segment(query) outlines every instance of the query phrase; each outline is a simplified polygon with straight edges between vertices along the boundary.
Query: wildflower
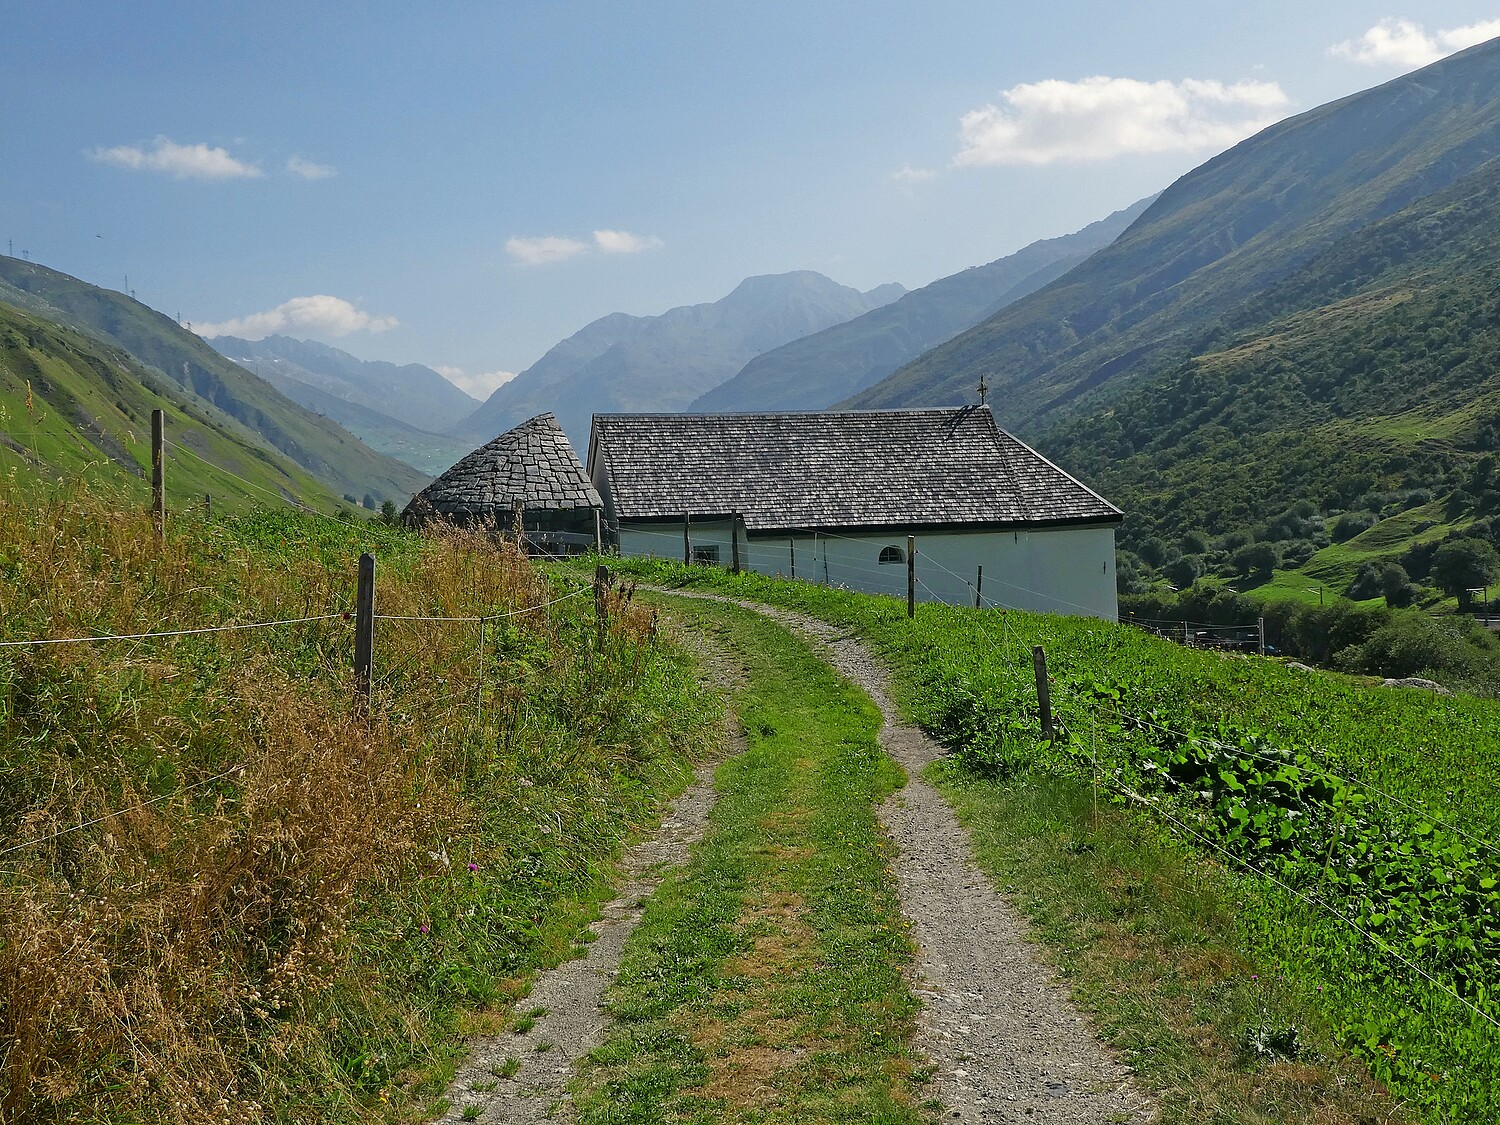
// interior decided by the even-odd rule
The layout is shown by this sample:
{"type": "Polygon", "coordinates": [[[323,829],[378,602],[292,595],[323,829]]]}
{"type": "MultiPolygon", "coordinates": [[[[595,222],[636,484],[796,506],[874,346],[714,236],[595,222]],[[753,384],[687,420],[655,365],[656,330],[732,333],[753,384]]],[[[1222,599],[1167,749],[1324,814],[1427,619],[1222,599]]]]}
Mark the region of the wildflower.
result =
{"type": "Polygon", "coordinates": [[[424,934],[429,933],[429,927],[426,923],[422,923],[420,927],[420,932],[424,934]]]}
{"type": "Polygon", "coordinates": [[[468,871],[472,872],[477,872],[478,866],[476,862],[471,862],[467,864],[468,871]]]}

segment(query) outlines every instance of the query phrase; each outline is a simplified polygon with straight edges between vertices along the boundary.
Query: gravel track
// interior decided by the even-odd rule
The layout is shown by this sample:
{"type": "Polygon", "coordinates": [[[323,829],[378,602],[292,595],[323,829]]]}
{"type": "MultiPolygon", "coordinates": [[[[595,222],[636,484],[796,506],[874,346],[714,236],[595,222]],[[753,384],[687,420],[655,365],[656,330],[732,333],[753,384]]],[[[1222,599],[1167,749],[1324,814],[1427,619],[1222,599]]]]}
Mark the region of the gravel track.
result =
{"type": "Polygon", "coordinates": [[[914,990],[922,1001],[922,1048],[936,1068],[936,1092],[946,1120],[1101,1125],[1155,1121],[1158,1111],[1117,1058],[1102,1044],[1052,968],[1041,959],[1024,922],[975,863],[967,836],[947,802],[919,773],[945,751],[917,729],[902,722],[889,697],[887,671],[855,637],[816,618],[747,601],[678,593],[734,602],[777,619],[821,647],[832,665],[869,694],[884,717],[881,744],[907,771],[911,780],[879,809],[880,820],[898,848],[894,864],[903,910],[911,922],[918,952],[914,990]]]}
{"type": "MultiPolygon", "coordinates": [[[[919,774],[943,749],[900,719],[890,700],[886,670],[855,637],[816,618],[739,599],[663,590],[671,595],[732,602],[774,618],[818,645],[835,669],[868,692],[884,717],[881,744],[909,773],[910,782],[882,805],[879,818],[896,846],[894,865],[903,911],[911,922],[919,952],[912,987],[923,1003],[921,1048],[935,1067],[935,1092],[945,1120],[1058,1125],[1121,1125],[1156,1121],[1157,1110],[1094,1032],[1029,938],[1025,923],[975,864],[967,837],[948,804],[919,774]]],[[[466,1106],[479,1111],[479,1120],[522,1125],[568,1117],[565,1086],[577,1061],[601,1040],[607,1021],[602,1005],[626,940],[640,918],[643,905],[668,868],[687,862],[690,845],[702,835],[715,798],[711,778],[716,762],[699,766],[692,786],[675,802],[657,834],[628,851],[624,861],[628,882],[596,923],[587,955],[542,974],[519,1010],[546,1009],[528,1032],[479,1041],[449,1090],[450,1109],[439,1121],[461,1122],[466,1106]],[[520,1060],[512,1078],[500,1077],[508,1058],[520,1060]]],[[[723,652],[709,652],[709,667],[720,680],[738,671],[723,652]]]]}

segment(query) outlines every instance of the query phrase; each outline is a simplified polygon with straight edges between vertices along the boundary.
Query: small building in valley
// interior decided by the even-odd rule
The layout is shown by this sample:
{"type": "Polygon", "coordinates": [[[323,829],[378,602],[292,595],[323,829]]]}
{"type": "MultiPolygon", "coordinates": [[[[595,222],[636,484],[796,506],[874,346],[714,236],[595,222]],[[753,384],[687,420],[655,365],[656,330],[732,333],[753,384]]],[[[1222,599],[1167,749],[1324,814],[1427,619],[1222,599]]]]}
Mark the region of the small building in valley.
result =
{"type": "Polygon", "coordinates": [[[554,416],[549,412],[532,418],[465,456],[415,496],[402,514],[404,522],[418,527],[437,518],[461,525],[483,522],[506,532],[513,531],[515,515],[519,510],[524,538],[530,549],[551,553],[577,553],[595,548],[602,502],[554,416]]]}
{"type": "Polygon", "coordinates": [[[686,559],[885,594],[906,594],[908,535],[916,538],[917,598],[972,605],[981,593],[985,604],[1116,619],[1114,533],[1124,513],[1000,428],[987,406],[913,410],[706,414],[607,414],[594,416],[587,473],[603,503],[606,540],[623,555],[686,559]]]}

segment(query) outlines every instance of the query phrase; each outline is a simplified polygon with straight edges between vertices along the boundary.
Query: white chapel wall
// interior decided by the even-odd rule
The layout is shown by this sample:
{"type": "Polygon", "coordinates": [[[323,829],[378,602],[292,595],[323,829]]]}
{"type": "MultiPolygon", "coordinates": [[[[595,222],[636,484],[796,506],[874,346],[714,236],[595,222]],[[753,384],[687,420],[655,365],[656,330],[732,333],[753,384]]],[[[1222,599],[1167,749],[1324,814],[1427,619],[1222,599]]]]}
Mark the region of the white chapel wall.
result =
{"type": "MultiPolygon", "coordinates": [[[[1118,619],[1113,525],[1029,530],[933,533],[917,535],[917,599],[974,605],[977,568],[983,566],[983,593],[987,604],[1044,612],[1118,619]]],[[[905,597],[907,586],[905,534],[832,535],[808,533],[784,536],[758,534],[749,539],[740,531],[741,567],[761,573],[789,577],[866,592],[905,597]],[[882,548],[895,547],[901,554],[900,562],[880,563],[882,548]]],[[[683,560],[682,525],[621,523],[618,546],[622,555],[683,560]]],[[[716,554],[717,565],[729,567],[733,560],[732,526],[728,520],[691,523],[691,550],[716,554]]]]}

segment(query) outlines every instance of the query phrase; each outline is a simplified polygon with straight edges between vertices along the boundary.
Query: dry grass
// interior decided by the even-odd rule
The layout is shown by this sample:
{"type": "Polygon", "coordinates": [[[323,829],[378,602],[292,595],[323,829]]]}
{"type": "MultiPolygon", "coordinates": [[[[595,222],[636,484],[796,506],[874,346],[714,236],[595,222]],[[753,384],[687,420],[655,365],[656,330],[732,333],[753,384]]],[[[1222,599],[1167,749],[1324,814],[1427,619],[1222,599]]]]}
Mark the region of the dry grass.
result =
{"type": "MultiPolygon", "coordinates": [[[[481,935],[510,943],[516,972],[568,941],[555,934],[568,894],[584,892],[641,807],[607,810],[609,789],[662,747],[633,741],[618,726],[660,671],[652,618],[622,590],[610,593],[612,625],[603,652],[579,621],[590,598],[490,624],[482,651],[476,626],[384,621],[378,625],[376,702],[368,716],[352,704],[351,627],[342,620],[158,641],[0,649],[0,1120],[13,1123],[131,1119],[157,1122],[268,1121],[302,1101],[292,1120],[379,1118],[420,1095],[399,1089],[442,1059],[443,1003],[506,991],[477,965],[481,935]],[[583,874],[509,904],[525,937],[496,921],[470,940],[463,909],[504,913],[475,857],[499,872],[509,855],[532,851],[539,831],[583,874]],[[393,997],[381,965],[387,958],[473,976],[465,988],[419,981],[420,1001],[393,997]],[[469,949],[415,947],[429,927],[385,917],[386,910],[463,931],[469,949]]],[[[0,639],[116,634],[339,613],[352,604],[355,543],[379,538],[378,614],[468,616],[536,606],[559,594],[514,548],[481,532],[444,531],[422,544],[398,534],[274,519],[182,529],[156,545],[146,514],[75,492],[37,506],[0,496],[0,639]]]]}

